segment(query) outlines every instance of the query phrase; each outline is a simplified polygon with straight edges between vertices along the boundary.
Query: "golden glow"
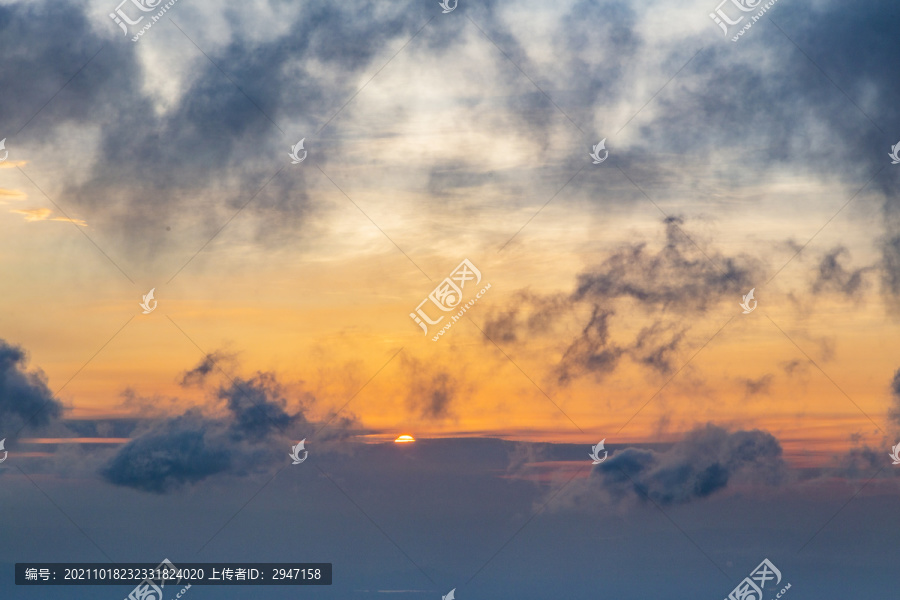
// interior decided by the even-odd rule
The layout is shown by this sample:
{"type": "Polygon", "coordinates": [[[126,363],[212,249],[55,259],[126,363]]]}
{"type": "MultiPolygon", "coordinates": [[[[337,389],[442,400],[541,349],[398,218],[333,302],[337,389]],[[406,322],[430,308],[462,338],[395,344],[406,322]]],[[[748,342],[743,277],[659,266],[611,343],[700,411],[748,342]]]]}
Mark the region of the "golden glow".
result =
{"type": "Polygon", "coordinates": [[[411,435],[407,435],[405,434],[400,436],[394,440],[394,443],[411,443],[417,441],[411,435]]]}

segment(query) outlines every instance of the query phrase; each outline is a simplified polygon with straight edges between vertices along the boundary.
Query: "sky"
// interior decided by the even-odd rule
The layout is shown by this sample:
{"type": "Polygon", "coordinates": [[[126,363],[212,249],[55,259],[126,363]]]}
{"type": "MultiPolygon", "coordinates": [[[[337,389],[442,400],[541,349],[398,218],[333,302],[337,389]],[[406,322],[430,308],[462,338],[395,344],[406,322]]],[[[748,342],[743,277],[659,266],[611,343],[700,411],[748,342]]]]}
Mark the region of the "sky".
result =
{"type": "MultiPolygon", "coordinates": [[[[125,598],[130,587],[15,587],[14,562],[332,562],[335,584],[301,593],[326,598],[473,598],[615,597],[724,598],[766,558],[780,569],[788,594],[889,596],[895,589],[891,557],[899,536],[897,468],[889,455],[900,442],[900,81],[892,68],[900,8],[887,0],[856,6],[829,0],[508,2],[175,2],[153,23],[165,3],[2,1],[0,12],[0,433],[8,455],[0,470],[0,584],[4,598],[125,598]],[[309,460],[293,465],[289,453],[303,439],[309,460]]],[[[291,588],[193,587],[197,598],[296,597],[291,588]]]]}

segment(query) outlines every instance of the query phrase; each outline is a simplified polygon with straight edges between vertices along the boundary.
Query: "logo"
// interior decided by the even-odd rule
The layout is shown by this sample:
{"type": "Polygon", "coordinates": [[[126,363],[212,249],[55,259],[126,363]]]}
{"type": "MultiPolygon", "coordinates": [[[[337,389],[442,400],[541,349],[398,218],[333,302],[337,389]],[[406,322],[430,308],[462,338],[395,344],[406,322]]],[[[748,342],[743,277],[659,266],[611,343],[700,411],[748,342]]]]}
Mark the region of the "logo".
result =
{"type": "MultiPolygon", "coordinates": [[[[892,152],[888,155],[892,160],[892,164],[900,164],[900,141],[897,144],[891,147],[892,152]]],[[[2,141],[0,141],[0,149],[2,149],[2,141]]]]}
{"type": "Polygon", "coordinates": [[[7,459],[8,453],[5,449],[4,445],[6,437],[4,439],[0,440],[0,451],[3,451],[3,457],[4,458],[0,459],[0,463],[4,462],[7,459]]]}
{"type": "Polygon", "coordinates": [[[726,37],[729,35],[729,26],[738,25],[744,20],[745,16],[749,16],[749,19],[731,39],[734,43],[761,18],[778,0],[768,0],[764,5],[760,6],[763,0],[722,0],[716,8],[714,13],[709,13],[709,17],[720,27],[726,37]],[[730,2],[733,7],[729,9],[730,17],[722,7],[730,2]],[[754,15],[744,15],[741,13],[749,13],[757,10],[759,7],[759,11],[754,15]],[[736,13],[734,9],[738,9],[736,13]]]}
{"type": "MultiPolygon", "coordinates": [[[[5,161],[8,156],[8,151],[5,150],[5,144],[6,138],[3,138],[0,142],[0,148],[3,152],[3,155],[1,159],[0,157],[0,162],[1,162],[5,161]]],[[[897,145],[900,146],[900,144],[897,145]]]]}
{"type": "Polygon", "coordinates": [[[593,164],[599,164],[605,161],[609,157],[609,152],[605,149],[605,145],[606,137],[597,144],[592,147],[593,152],[589,155],[593,160],[593,164]],[[599,151],[604,151],[605,153],[602,159],[599,155],[599,151]]]}
{"type": "MultiPolygon", "coordinates": [[[[780,582],[782,578],[782,574],[767,558],[761,564],[730,593],[726,600],[763,600],[763,590],[770,581],[774,580],[773,586],[777,586],[780,582]]],[[[781,598],[786,591],[792,586],[788,583],[779,593],[775,595],[775,598],[781,598]]]]}
{"type": "Polygon", "coordinates": [[[154,298],[154,294],[155,288],[152,288],[148,294],[142,296],[143,301],[139,305],[144,309],[142,314],[148,314],[154,310],[157,306],[157,302],[154,298]],[[150,304],[152,301],[152,307],[150,304]]]}
{"type": "Polygon", "coordinates": [[[123,0],[116,8],[114,13],[110,13],[109,17],[122,28],[125,35],[127,36],[129,32],[126,23],[129,25],[136,25],[141,22],[145,16],[141,15],[135,20],[130,19],[123,11],[122,6],[130,1],[142,12],[151,12],[160,4],[162,0],[123,0]]]}
{"type": "Polygon", "coordinates": [[[307,156],[307,151],[305,151],[303,145],[305,138],[303,138],[295,145],[291,148],[291,152],[289,155],[292,159],[292,164],[298,164],[304,160],[307,156]],[[303,150],[302,157],[298,156],[298,151],[303,150]]]}
{"type": "Polygon", "coordinates": [[[455,588],[454,588],[446,595],[442,596],[442,600],[454,600],[455,598],[454,591],[455,593],[455,588]]]}
{"type": "MultiPolygon", "coordinates": [[[[892,447],[892,454],[888,454],[893,460],[893,465],[897,465],[900,464],[900,443],[896,444],[898,445],[892,447]]],[[[2,449],[2,441],[0,441],[0,449],[2,449]]]]}
{"type": "Polygon", "coordinates": [[[751,4],[751,0],[723,0],[716,8],[714,13],[709,14],[710,18],[714,20],[717,25],[722,28],[724,35],[728,36],[728,29],[726,25],[735,25],[741,22],[745,16],[739,16],[736,20],[732,20],[722,11],[722,6],[730,1],[740,12],[751,12],[760,4],[761,0],[756,0],[755,4],[751,4]]]}
{"type": "MultiPolygon", "coordinates": [[[[175,576],[182,572],[170,560],[164,559],[156,568],[149,571],[156,577],[145,579],[133,589],[125,600],[163,600],[164,596],[163,589],[167,583],[179,585],[181,581],[181,575],[178,576],[177,581],[175,576]]],[[[181,598],[192,585],[188,584],[173,598],[181,598]]]]}
{"type": "Polygon", "coordinates": [[[159,8],[163,0],[122,0],[113,13],[109,13],[109,17],[121,28],[126,36],[130,33],[128,26],[135,26],[139,24],[143,21],[145,16],[149,17],[148,22],[141,27],[131,39],[133,42],[137,42],[142,35],[156,23],[161,20],[163,16],[178,0],[168,0],[165,5],[159,8]],[[130,1],[140,13],[132,13],[138,18],[133,19],[125,13],[123,6],[130,1]],[[149,13],[158,10],[155,15],[143,15],[142,13],[149,13]]]}
{"type": "MultiPolygon", "coordinates": [[[[443,0],[439,4],[443,9],[442,13],[445,14],[452,12],[456,8],[458,4],[458,0],[454,0],[454,4],[450,7],[448,0],[443,0]]],[[[452,600],[452,591],[451,594],[451,598],[444,600],[452,600]]]]}
{"type": "Polygon", "coordinates": [[[600,464],[606,460],[608,456],[608,452],[604,449],[605,437],[602,441],[595,446],[592,446],[592,451],[589,456],[593,459],[593,465],[600,464]],[[599,458],[599,452],[601,451],[605,452],[603,458],[599,458]]]}
{"type": "Polygon", "coordinates": [[[308,451],[305,450],[305,438],[296,445],[292,447],[292,453],[288,455],[293,459],[293,465],[300,464],[306,460],[308,456],[308,451]],[[300,459],[299,454],[302,450],[304,456],[300,459]]]}
{"type": "Polygon", "coordinates": [[[466,282],[473,281],[476,287],[482,279],[481,273],[468,259],[464,259],[448,277],[441,281],[435,289],[409,315],[422,330],[424,334],[428,335],[428,325],[438,325],[447,315],[442,315],[433,320],[422,307],[429,300],[442,312],[456,311],[455,315],[450,315],[450,321],[439,330],[431,341],[437,341],[441,335],[460,319],[465,312],[474,305],[491,286],[487,284],[478,292],[466,302],[462,303],[466,282]]]}
{"type": "Polygon", "coordinates": [[[754,294],[755,288],[752,288],[747,295],[742,296],[742,303],[739,305],[744,309],[742,314],[748,314],[752,312],[757,307],[758,303],[754,298],[754,294]],[[752,306],[749,305],[752,300],[752,306]]]}

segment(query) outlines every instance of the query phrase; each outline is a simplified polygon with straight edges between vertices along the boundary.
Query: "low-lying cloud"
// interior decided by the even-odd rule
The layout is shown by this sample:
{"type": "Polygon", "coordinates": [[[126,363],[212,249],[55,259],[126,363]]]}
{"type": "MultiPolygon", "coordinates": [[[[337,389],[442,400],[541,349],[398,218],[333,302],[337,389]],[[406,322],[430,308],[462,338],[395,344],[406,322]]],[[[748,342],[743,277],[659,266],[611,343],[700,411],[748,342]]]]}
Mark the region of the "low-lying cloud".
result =
{"type": "MultiPolygon", "coordinates": [[[[181,415],[156,422],[121,448],[101,470],[101,474],[109,483],[161,494],[220,474],[242,475],[265,470],[287,451],[293,431],[303,435],[310,433],[303,406],[292,413],[287,411],[288,402],[284,388],[273,374],[260,372],[248,379],[236,378],[216,390],[215,397],[224,403],[225,415],[208,417],[195,408],[181,415]]],[[[207,357],[191,373],[207,364],[207,357]]]]}
{"type": "Polygon", "coordinates": [[[787,467],[782,457],[782,446],[772,434],[759,430],[743,430],[731,432],[714,424],[707,424],[689,431],[684,439],[662,451],[632,447],[613,452],[607,460],[593,469],[588,479],[574,482],[568,495],[570,504],[596,503],[598,497],[614,503],[631,500],[641,502],[651,501],[661,506],[682,504],[709,497],[725,490],[731,485],[737,483],[778,485],[786,479],[787,467]]]}

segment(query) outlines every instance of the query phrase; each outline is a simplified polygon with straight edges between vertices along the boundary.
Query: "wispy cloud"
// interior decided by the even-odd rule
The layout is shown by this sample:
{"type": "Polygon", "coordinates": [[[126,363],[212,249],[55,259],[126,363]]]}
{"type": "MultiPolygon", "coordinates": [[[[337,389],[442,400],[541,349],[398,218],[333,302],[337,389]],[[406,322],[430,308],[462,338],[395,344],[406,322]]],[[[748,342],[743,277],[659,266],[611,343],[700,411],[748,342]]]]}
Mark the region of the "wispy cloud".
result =
{"type": "Polygon", "coordinates": [[[52,216],[53,210],[46,208],[35,208],[31,209],[11,209],[10,212],[23,215],[26,222],[52,221],[63,222],[69,222],[74,223],[80,226],[87,227],[87,223],[81,219],[72,219],[65,217],[52,216]]]}
{"type": "Polygon", "coordinates": [[[4,204],[10,201],[20,201],[26,199],[27,195],[23,192],[19,190],[12,189],[0,188],[0,204],[4,204]]]}

